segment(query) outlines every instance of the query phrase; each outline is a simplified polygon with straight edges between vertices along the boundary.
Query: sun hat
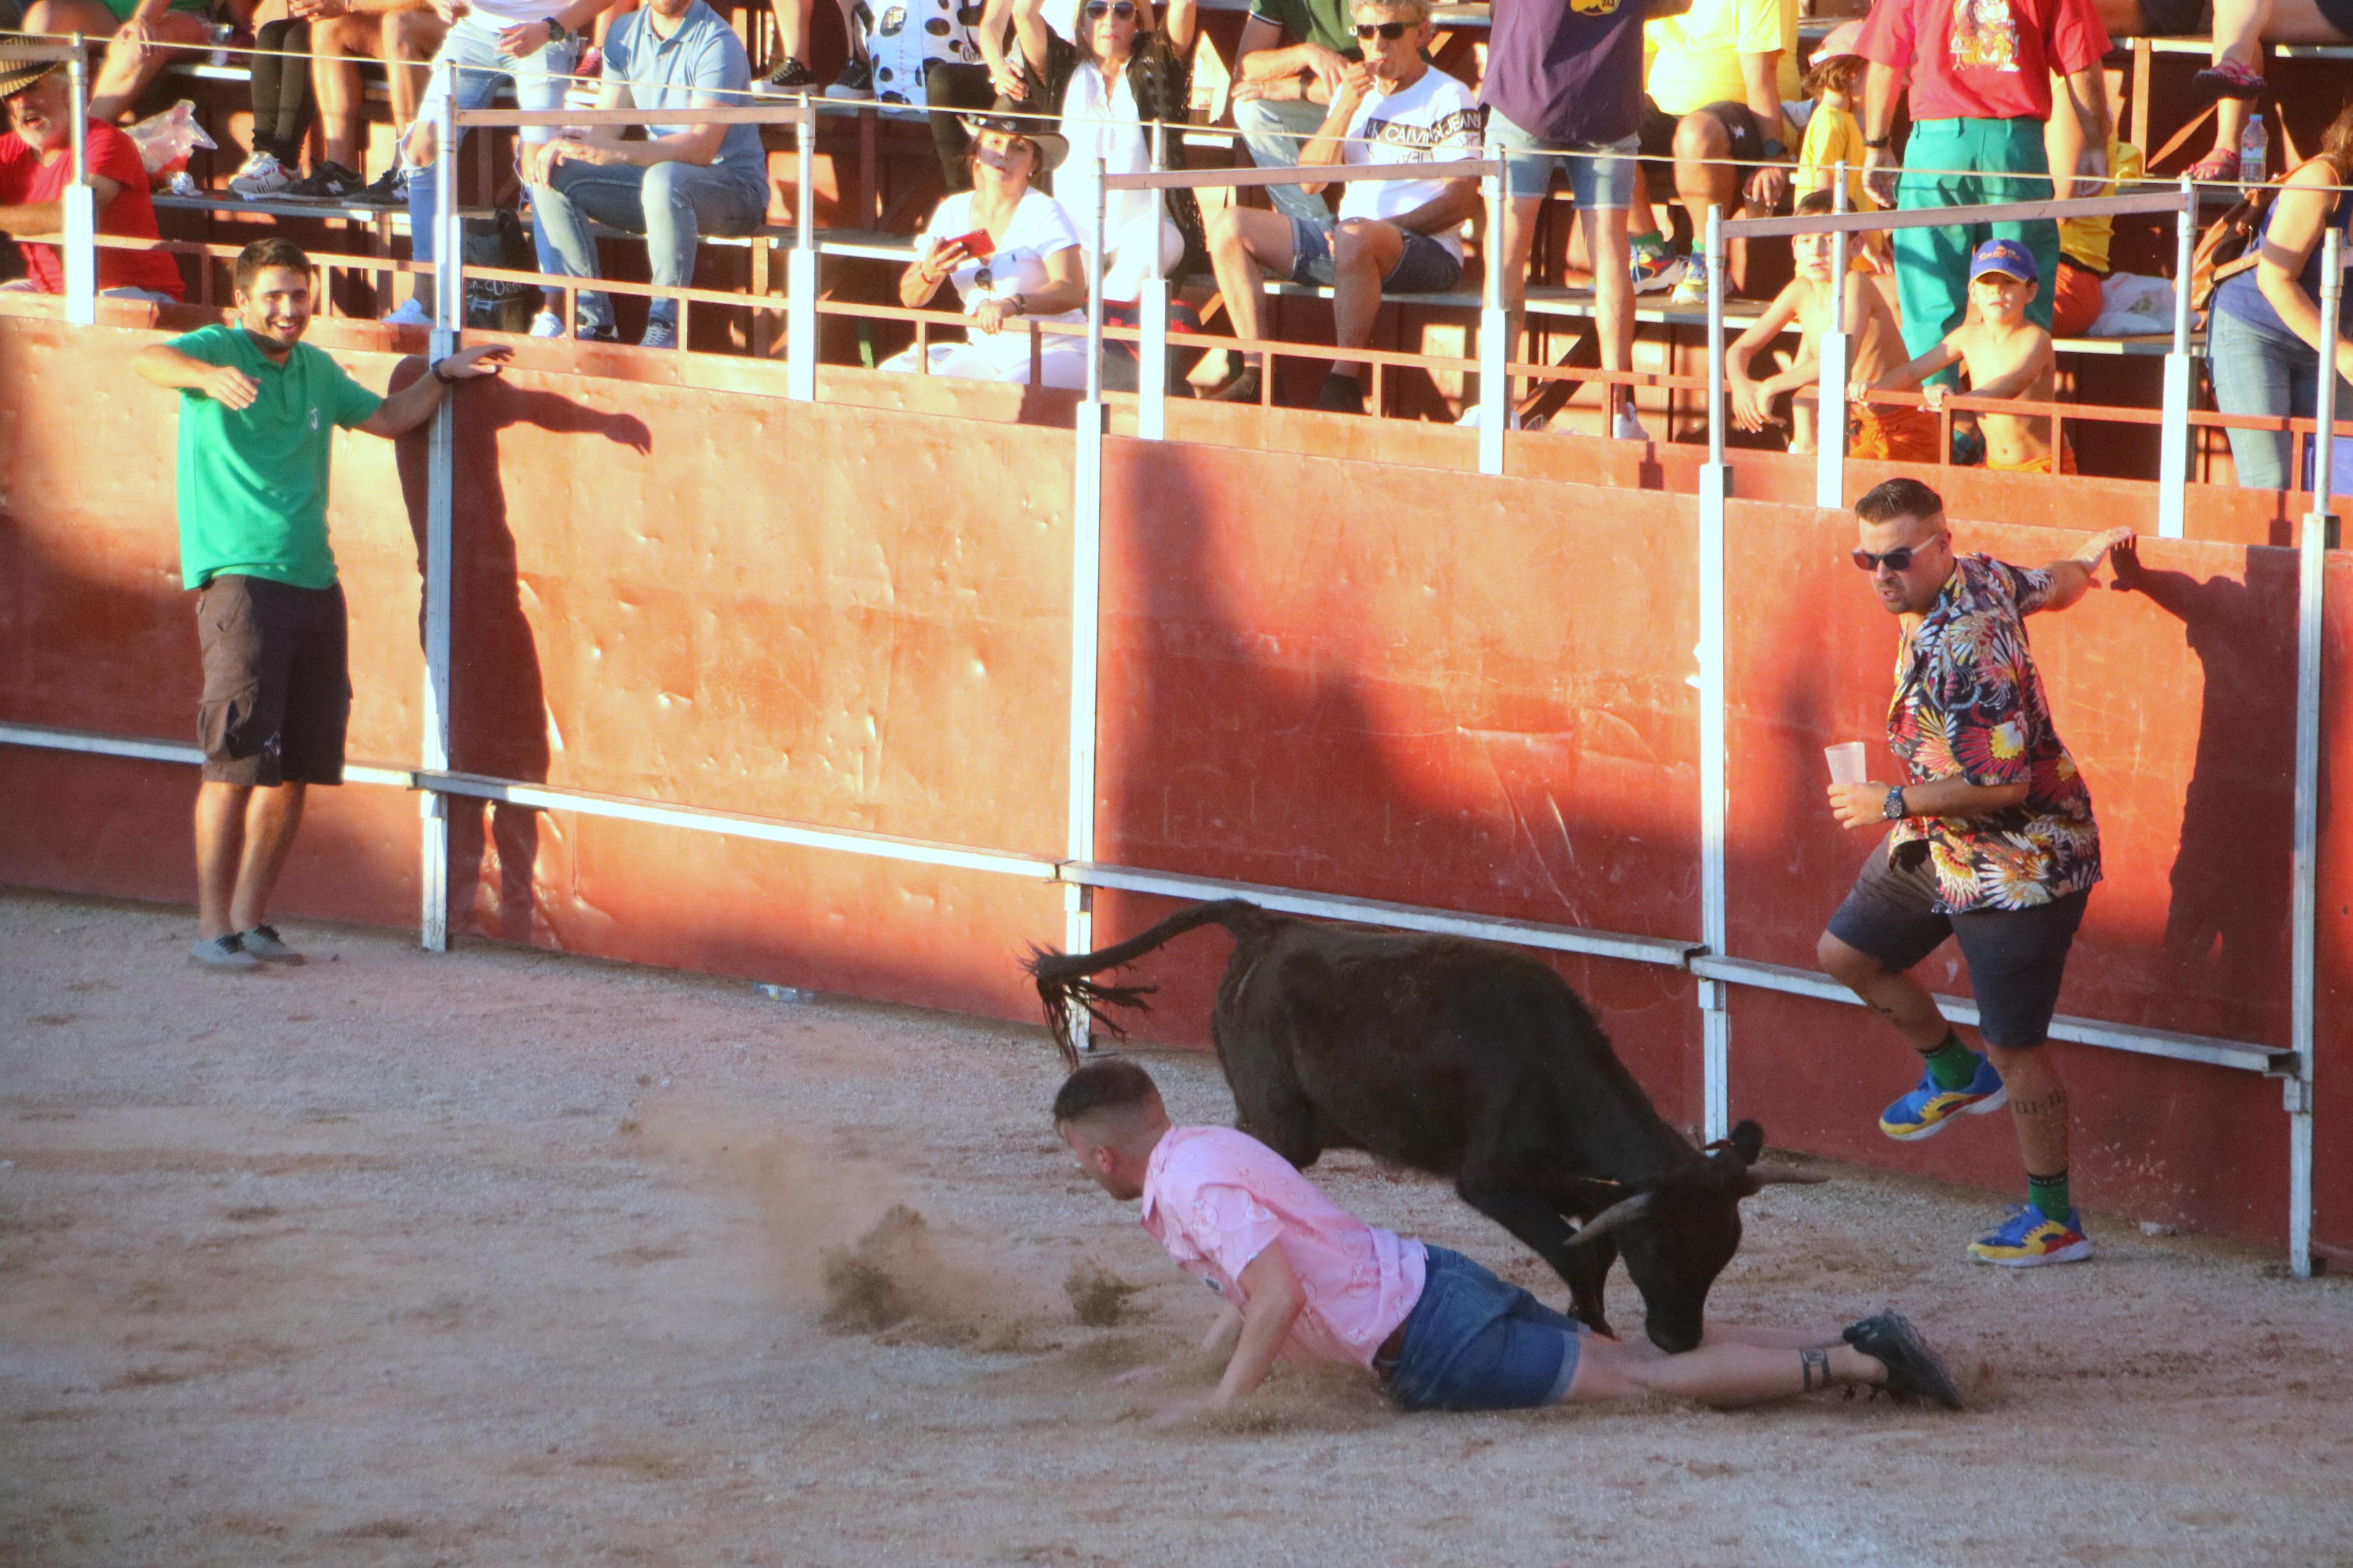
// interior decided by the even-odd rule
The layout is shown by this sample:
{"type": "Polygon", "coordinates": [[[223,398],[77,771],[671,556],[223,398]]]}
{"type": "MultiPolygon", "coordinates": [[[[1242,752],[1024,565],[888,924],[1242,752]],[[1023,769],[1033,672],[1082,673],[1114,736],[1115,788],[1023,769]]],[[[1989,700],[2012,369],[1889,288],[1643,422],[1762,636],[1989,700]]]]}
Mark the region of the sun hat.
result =
{"type": "Polygon", "coordinates": [[[1054,121],[1039,119],[1018,118],[1022,106],[1000,96],[987,114],[966,114],[961,120],[967,133],[976,137],[983,132],[993,132],[1018,136],[1031,142],[1038,149],[1039,173],[1050,174],[1063,163],[1071,151],[1069,141],[1052,128],[1054,121]]]}
{"type": "Polygon", "coordinates": [[[28,59],[24,58],[26,47],[33,40],[0,36],[0,98],[14,96],[35,84],[64,63],[57,58],[28,59]]]}

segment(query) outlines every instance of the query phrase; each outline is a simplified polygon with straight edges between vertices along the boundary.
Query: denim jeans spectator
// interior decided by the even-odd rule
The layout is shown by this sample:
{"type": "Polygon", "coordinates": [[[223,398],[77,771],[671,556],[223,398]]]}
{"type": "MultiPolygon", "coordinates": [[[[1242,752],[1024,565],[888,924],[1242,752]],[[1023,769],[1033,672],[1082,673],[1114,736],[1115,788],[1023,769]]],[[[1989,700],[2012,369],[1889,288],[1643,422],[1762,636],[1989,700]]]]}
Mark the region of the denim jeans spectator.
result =
{"type": "MultiPolygon", "coordinates": [[[[567,77],[577,65],[580,48],[576,37],[561,45],[548,45],[524,57],[510,57],[498,46],[501,21],[474,10],[451,26],[435,58],[431,80],[418,106],[419,122],[438,124],[441,103],[454,91],[456,106],[464,110],[490,107],[501,79],[512,81],[519,110],[543,111],[562,109],[567,77]]],[[[430,163],[413,174],[406,193],[412,227],[414,259],[423,263],[436,259],[435,214],[438,169],[430,163]]],[[[519,133],[525,142],[542,142],[555,134],[553,127],[531,127],[519,133]]],[[[457,138],[461,144],[467,132],[461,128],[457,138]]]]}
{"type": "MultiPolygon", "coordinates": [[[[559,275],[586,278],[598,277],[591,223],[646,237],[650,280],[658,286],[686,287],[691,282],[699,240],[702,235],[742,236],[756,230],[765,215],[768,193],[737,171],[668,161],[647,167],[567,161],[558,164],[549,185],[533,187],[534,205],[559,275]]],[[[580,295],[580,325],[600,329],[613,324],[609,298],[601,291],[580,295]]],[[[679,311],[675,300],[654,300],[648,319],[675,324],[679,311]]]]}
{"type": "MultiPolygon", "coordinates": [[[[2224,414],[2311,419],[2317,414],[2319,353],[2295,337],[2267,330],[2219,309],[2211,315],[2207,355],[2218,409],[2224,414]]],[[[2311,482],[2309,473],[2296,474],[2293,455],[2298,443],[2288,433],[2233,428],[2227,432],[2240,486],[2281,490],[2311,482]]],[[[2339,419],[2353,412],[2353,386],[2340,379],[2337,391],[2339,419]]]]}
{"type": "MultiPolygon", "coordinates": [[[[1303,100],[1245,100],[1232,103],[1232,119],[1257,166],[1261,168],[1297,167],[1301,148],[1321,127],[1329,111],[1328,105],[1303,100]]],[[[1324,226],[1330,222],[1331,210],[1322,195],[1311,195],[1298,185],[1277,185],[1265,188],[1277,212],[1324,226]]]]}

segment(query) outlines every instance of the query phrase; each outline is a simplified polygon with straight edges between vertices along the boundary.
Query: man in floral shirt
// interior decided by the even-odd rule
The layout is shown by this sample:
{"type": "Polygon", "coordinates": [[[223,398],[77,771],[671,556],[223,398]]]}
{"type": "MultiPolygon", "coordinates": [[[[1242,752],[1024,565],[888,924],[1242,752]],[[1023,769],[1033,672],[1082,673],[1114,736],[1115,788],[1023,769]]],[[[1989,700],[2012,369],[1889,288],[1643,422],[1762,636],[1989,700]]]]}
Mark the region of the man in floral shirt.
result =
{"type": "Polygon", "coordinates": [[[1873,489],[1857,505],[1861,541],[1852,559],[1871,574],[1883,605],[1905,623],[1888,722],[1889,747],[1905,766],[1905,783],[1831,784],[1829,803],[1841,824],[1855,829],[1893,825],[1817,944],[1822,966],[1894,1025],[1926,1060],[1921,1082],[1882,1114],[1882,1131],[1903,1141],[1932,1137],[1955,1117],[2010,1107],[2028,1175],[2028,1203],[1968,1249],[1978,1260],[2017,1267],[2079,1260],[2092,1255],[2069,1194],[2066,1091],[2040,1047],[2055,1007],[2067,955],[2101,862],[2089,792],[2054,729],[2022,621],[2028,614],[2067,608],[2084,595],[2104,555],[2132,539],[2127,528],[2098,534],[2073,556],[2033,569],[1954,551],[1939,496],[1919,481],[1897,478],[1873,489]],[[1987,1054],[1971,1052],[1948,1026],[1929,993],[1907,973],[1950,936],[1957,940],[1969,966],[1987,1054]]]}

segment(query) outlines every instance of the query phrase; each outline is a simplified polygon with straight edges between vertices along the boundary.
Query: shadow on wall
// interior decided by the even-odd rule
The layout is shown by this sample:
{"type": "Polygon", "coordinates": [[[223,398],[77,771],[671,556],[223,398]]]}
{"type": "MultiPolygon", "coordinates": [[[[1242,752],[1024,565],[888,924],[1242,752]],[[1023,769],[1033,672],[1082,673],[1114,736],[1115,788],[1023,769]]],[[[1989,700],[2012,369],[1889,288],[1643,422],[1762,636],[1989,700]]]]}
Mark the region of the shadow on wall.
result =
{"type": "MultiPolygon", "coordinates": [[[[459,407],[452,506],[451,761],[453,770],[522,783],[545,783],[551,761],[548,721],[537,647],[522,600],[523,584],[510,521],[498,433],[517,424],[561,434],[596,435],[649,454],[651,434],[635,416],[601,414],[552,393],[522,390],[503,383],[478,383],[465,390],[459,407]]],[[[523,943],[534,939],[538,908],[534,886],[541,813],[535,808],[450,796],[448,913],[450,926],[523,943]],[[486,861],[495,867],[495,882],[485,882],[486,861]]],[[[425,563],[430,443],[429,426],[399,439],[396,459],[422,583],[425,563]]],[[[390,383],[396,391],[425,372],[422,360],[406,360],[395,369],[390,383]]],[[[424,606],[419,601],[419,637],[424,636],[424,606]]]]}

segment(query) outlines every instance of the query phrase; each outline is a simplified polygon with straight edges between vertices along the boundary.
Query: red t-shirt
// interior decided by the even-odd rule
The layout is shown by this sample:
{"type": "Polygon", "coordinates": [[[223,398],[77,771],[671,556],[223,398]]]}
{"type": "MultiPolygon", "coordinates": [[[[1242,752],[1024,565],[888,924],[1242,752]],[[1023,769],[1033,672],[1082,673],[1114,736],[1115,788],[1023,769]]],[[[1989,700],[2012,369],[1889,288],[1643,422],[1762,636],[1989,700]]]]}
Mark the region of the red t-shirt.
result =
{"type": "Polygon", "coordinates": [[[1874,0],[1858,51],[1866,58],[1896,69],[1907,88],[1913,120],[2030,118],[2047,121],[2052,111],[2051,74],[2072,75],[2096,66],[2111,47],[2093,0],[1874,0]]]}
{"type": "MultiPolygon", "coordinates": [[[[98,213],[97,228],[102,234],[153,239],[160,237],[146,171],[135,142],[115,126],[90,121],[87,128],[87,158],[91,174],[120,184],[119,194],[98,213]]],[[[0,205],[35,205],[59,200],[71,178],[71,158],[63,154],[47,163],[14,132],[0,135],[0,205]]],[[[184,287],[177,265],[169,254],[100,247],[97,250],[100,289],[132,287],[184,298],[184,287]]],[[[22,246],[31,283],[46,293],[64,292],[64,260],[55,246],[27,244],[22,246]]]]}

